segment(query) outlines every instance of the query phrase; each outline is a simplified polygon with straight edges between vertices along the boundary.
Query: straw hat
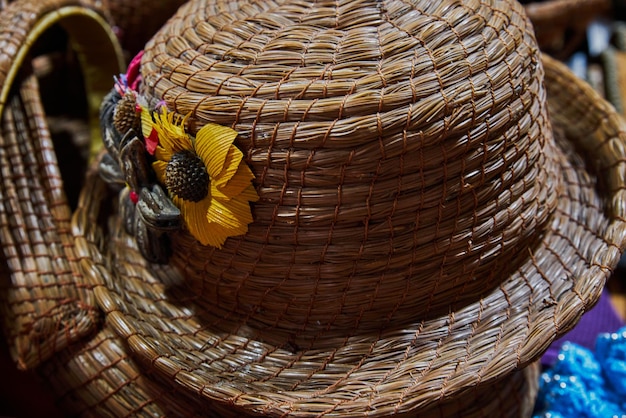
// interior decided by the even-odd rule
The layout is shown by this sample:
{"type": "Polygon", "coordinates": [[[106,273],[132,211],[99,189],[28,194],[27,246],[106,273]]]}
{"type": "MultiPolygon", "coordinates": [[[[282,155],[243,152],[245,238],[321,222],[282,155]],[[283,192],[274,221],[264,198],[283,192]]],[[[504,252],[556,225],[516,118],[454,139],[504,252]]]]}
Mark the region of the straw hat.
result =
{"type": "Polygon", "coordinates": [[[615,111],[561,65],[540,54],[522,7],[515,2],[429,2],[409,4],[380,1],[254,3],[189,1],[149,42],[140,61],[141,78],[121,79],[102,107],[103,137],[108,153],[101,161],[102,174],[118,191],[118,212],[104,225],[94,211],[107,212],[103,197],[87,202],[90,217],[78,211],[71,224],[81,271],[106,317],[106,331],[125,342],[120,347],[169,384],[207,402],[221,412],[306,416],[415,414],[484,390],[537,358],[555,338],[570,329],[598,297],[624,246],[624,124],[615,111]],[[211,203],[206,193],[177,180],[194,175],[211,191],[211,203]],[[196,153],[212,175],[206,180],[189,154],[196,153]],[[211,223],[198,216],[200,204],[211,216],[211,223]],[[183,144],[192,149],[177,157],[183,144]],[[99,233],[76,233],[92,227],[99,233]],[[142,110],[141,134],[136,119],[142,110]]]}
{"type": "Polygon", "coordinates": [[[542,59],[522,7],[513,2],[417,2],[413,4],[360,1],[321,3],[221,3],[190,1],[149,42],[141,59],[141,83],[134,93],[135,77],[117,89],[103,105],[104,140],[110,154],[103,160],[103,174],[112,183],[128,184],[120,194],[120,215],[112,220],[102,262],[85,270],[98,282],[96,297],[111,327],[151,366],[193,392],[236,409],[276,415],[386,415],[424,408],[507,374],[537,358],[554,338],[570,329],[597,298],[624,245],[624,149],[622,121],[589,90],[556,63],[542,59]],[[197,175],[197,161],[206,166],[210,180],[184,181],[197,175]],[[136,103],[143,109],[141,133],[135,136],[136,103]],[[167,265],[150,264],[141,255],[162,262],[171,246],[167,265]],[[120,128],[118,112],[131,120],[120,128]]]}

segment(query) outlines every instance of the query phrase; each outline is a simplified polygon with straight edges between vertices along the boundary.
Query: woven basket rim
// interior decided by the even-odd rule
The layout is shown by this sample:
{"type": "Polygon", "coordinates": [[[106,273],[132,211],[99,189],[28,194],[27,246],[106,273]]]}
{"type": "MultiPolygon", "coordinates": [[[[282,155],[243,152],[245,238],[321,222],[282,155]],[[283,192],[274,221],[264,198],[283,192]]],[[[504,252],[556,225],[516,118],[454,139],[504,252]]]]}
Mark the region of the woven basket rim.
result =
{"type": "MultiPolygon", "coordinates": [[[[157,378],[153,375],[145,374],[143,369],[125,349],[125,341],[106,325],[85,345],[73,346],[62,352],[42,367],[41,374],[53,392],[60,397],[59,406],[65,411],[79,414],[87,412],[102,415],[111,414],[120,415],[119,404],[125,403],[130,406],[125,411],[136,413],[163,416],[245,417],[249,415],[227,404],[209,403],[204,399],[172,382],[157,378]],[[90,399],[102,400],[96,405],[90,404],[90,399]],[[87,363],[101,367],[84,367],[87,363]],[[118,389],[124,387],[123,392],[118,389]]],[[[408,416],[429,418],[457,416],[462,413],[464,417],[502,416],[507,417],[529,416],[533,408],[538,389],[541,364],[537,361],[530,365],[498,379],[491,384],[475,388],[469,388],[463,393],[446,402],[439,403],[430,408],[408,416]]]]}

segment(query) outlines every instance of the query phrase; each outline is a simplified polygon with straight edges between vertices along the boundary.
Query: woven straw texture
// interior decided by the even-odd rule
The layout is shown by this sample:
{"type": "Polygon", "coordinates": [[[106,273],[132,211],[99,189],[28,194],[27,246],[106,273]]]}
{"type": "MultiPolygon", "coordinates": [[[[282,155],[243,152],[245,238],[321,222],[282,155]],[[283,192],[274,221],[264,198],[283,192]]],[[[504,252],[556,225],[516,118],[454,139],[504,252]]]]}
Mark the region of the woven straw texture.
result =
{"type": "Polygon", "coordinates": [[[550,126],[545,108],[538,51],[522,9],[505,3],[460,5],[456,2],[408,6],[400,3],[348,2],[336,9],[334,2],[310,11],[308,5],[290,2],[280,7],[264,2],[265,11],[231,5],[191,2],[147,46],[142,67],[145,95],[162,99],[181,116],[193,111],[190,128],[212,122],[234,127],[256,177],[261,201],[255,205],[255,221],[244,239],[231,239],[222,251],[199,247],[189,236],[174,237],[176,252],[171,264],[184,269],[186,283],[200,295],[197,302],[223,319],[218,326],[229,332],[243,320],[261,334],[267,326],[271,332],[258,338],[278,344],[293,343],[297,348],[333,347],[350,333],[372,333],[419,318],[430,318],[449,312],[450,306],[463,306],[508,277],[535,244],[556,203],[558,181],[547,181],[559,162],[547,152],[550,126]],[[267,27],[276,28],[271,36],[263,34],[267,27]],[[295,23],[309,15],[312,23],[295,23]]]}
{"type": "MultiPolygon", "coordinates": [[[[244,416],[249,415],[227,403],[212,402],[156,371],[131,353],[123,340],[106,323],[97,335],[81,343],[76,343],[60,353],[41,367],[40,373],[57,400],[59,407],[70,416],[85,417],[98,416],[123,417],[148,415],[153,416],[186,417],[198,416],[209,417],[244,416]]],[[[412,413],[407,416],[433,418],[498,416],[503,417],[529,417],[537,391],[539,370],[539,363],[533,363],[527,368],[502,377],[492,384],[475,388],[469,388],[462,394],[449,401],[436,404],[433,408],[412,413]]],[[[82,259],[100,259],[102,253],[93,251],[93,241],[101,241],[103,232],[99,226],[98,218],[103,207],[103,199],[110,198],[103,183],[92,170],[82,191],[78,207],[72,218],[72,226],[77,254],[82,259]]]]}
{"type": "Polygon", "coordinates": [[[120,66],[120,49],[100,11],[92,2],[58,1],[25,1],[8,4],[0,13],[0,21],[7,23],[0,33],[0,108],[2,117],[0,129],[0,160],[2,187],[0,195],[0,232],[3,257],[10,273],[2,288],[2,321],[12,354],[21,368],[34,367],[67,345],[95,331],[99,314],[93,294],[81,280],[70,227],[71,215],[39,92],[39,84],[33,68],[35,62],[46,49],[41,47],[40,39],[45,37],[52,26],[64,29],[72,41],[84,71],[84,81],[89,94],[92,123],[97,121],[99,101],[110,88],[111,76],[120,66]]]}
{"type": "Polygon", "coordinates": [[[2,96],[3,124],[0,139],[2,245],[10,281],[3,292],[4,326],[16,348],[24,368],[44,363],[41,370],[68,413],[81,416],[239,416],[252,413],[279,416],[528,416],[536,390],[536,359],[556,337],[569,330],[597,299],[625,244],[626,129],[616,111],[562,65],[540,54],[523,7],[515,2],[413,2],[377,1],[287,2],[190,1],[148,42],[142,63],[142,94],[182,115],[192,112],[187,129],[192,133],[209,121],[231,126],[239,132],[237,142],[254,174],[259,201],[254,204],[254,220],[245,236],[229,238],[221,250],[201,246],[183,231],[171,235],[174,252],[167,266],[147,263],[116,210],[117,199],[91,169],[74,213],[67,207],[53,147],[46,143],[46,130],[23,130],[24,120],[41,121],[33,77],[25,77],[19,94],[2,96]],[[73,315],[52,316],[53,308],[74,301],[81,309],[73,315]],[[84,332],[73,328],[87,311],[84,332]]]}
{"type": "Polygon", "coordinates": [[[130,350],[175,383],[209,400],[246,411],[276,415],[390,415],[424,410],[479,385],[489,384],[536,359],[556,337],[569,330],[596,301],[624,246],[624,123],[612,108],[559,64],[546,57],[546,92],[542,59],[523,7],[516,2],[347,2],[188,2],[147,45],[143,56],[141,93],[181,115],[191,114],[187,128],[192,134],[209,121],[237,129],[237,142],[254,174],[260,200],[254,204],[254,220],[245,236],[229,238],[221,250],[201,246],[184,231],[171,235],[174,252],[168,266],[151,265],[142,259],[133,238],[124,232],[123,219],[112,218],[106,239],[95,239],[93,252],[103,253],[83,264],[111,328],[126,341],[130,350]]]}

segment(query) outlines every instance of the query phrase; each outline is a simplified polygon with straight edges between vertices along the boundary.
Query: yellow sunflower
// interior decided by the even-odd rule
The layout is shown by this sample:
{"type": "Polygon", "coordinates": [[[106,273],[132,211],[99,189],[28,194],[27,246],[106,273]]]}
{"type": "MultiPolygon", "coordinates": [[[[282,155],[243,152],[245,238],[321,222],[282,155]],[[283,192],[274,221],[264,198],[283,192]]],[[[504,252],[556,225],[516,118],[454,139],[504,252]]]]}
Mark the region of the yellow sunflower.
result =
{"type": "MultiPolygon", "coordinates": [[[[173,202],[180,210],[185,224],[192,235],[202,244],[221,248],[226,238],[247,233],[248,225],[253,221],[249,202],[258,200],[258,196],[251,182],[254,177],[253,173],[243,160],[243,154],[233,143],[237,135],[237,131],[215,124],[207,124],[198,131],[195,138],[185,133],[184,126],[186,118],[175,118],[174,114],[164,109],[160,112],[155,113],[152,127],[159,139],[155,151],[155,160],[152,165],[161,184],[165,185],[173,202]]],[[[147,137],[151,133],[143,132],[147,137]]]]}

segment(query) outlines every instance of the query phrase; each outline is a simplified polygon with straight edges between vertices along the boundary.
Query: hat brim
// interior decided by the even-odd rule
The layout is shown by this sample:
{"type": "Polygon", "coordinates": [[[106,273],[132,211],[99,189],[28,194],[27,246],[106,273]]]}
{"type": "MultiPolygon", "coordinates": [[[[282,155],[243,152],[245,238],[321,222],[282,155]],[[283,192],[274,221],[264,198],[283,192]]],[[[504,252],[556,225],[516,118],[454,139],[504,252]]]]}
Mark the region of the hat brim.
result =
{"type": "Polygon", "coordinates": [[[98,251],[97,243],[108,243],[97,256],[84,260],[83,267],[95,283],[95,295],[112,328],[127,342],[131,351],[178,385],[205,398],[237,410],[267,414],[302,416],[386,416],[427,408],[478,385],[494,381],[539,358],[552,341],[573,327],[583,313],[595,304],[624,247],[625,214],[626,131],[621,117],[589,87],[568,71],[563,65],[545,56],[544,63],[549,106],[557,144],[549,155],[559,164],[563,187],[559,190],[558,205],[540,245],[533,249],[519,269],[479,300],[447,314],[374,335],[348,337],[332,349],[300,350],[296,347],[278,347],[246,336],[245,325],[232,334],[212,330],[210,315],[194,303],[194,293],[185,287],[182,273],[169,266],[152,266],[142,259],[132,238],[125,233],[120,219],[113,219],[106,239],[92,234],[92,251],[98,251]]]}

